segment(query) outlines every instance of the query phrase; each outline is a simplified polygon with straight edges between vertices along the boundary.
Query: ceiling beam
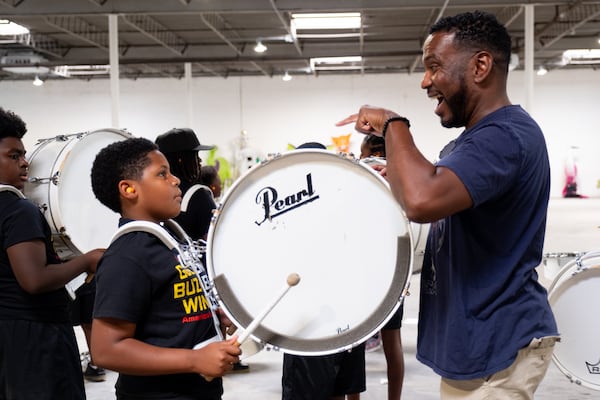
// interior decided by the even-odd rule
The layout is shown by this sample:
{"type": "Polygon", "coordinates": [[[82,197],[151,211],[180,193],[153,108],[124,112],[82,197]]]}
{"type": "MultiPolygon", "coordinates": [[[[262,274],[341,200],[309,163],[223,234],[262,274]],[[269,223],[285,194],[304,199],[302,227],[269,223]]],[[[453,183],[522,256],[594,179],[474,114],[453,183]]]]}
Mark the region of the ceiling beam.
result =
{"type": "Polygon", "coordinates": [[[270,0],[270,2],[275,13],[278,18],[286,30],[288,35],[290,36],[293,41],[293,43],[299,55],[302,55],[302,50],[296,36],[292,33],[290,25],[288,21],[283,17],[282,13],[277,7],[275,3],[276,0],[270,0]]]}
{"type": "Polygon", "coordinates": [[[576,30],[595,18],[600,15],[600,4],[582,4],[582,1],[579,1],[558,14],[554,21],[548,24],[535,35],[536,41],[541,44],[543,49],[548,48],[561,39],[566,36],[574,34],[576,30]]]}
{"type": "MultiPolygon", "coordinates": [[[[201,18],[204,23],[223,41],[231,48],[235,51],[238,56],[243,56],[243,46],[240,50],[230,39],[228,39],[222,31],[223,29],[228,27],[224,19],[218,14],[211,13],[209,14],[201,14],[201,18]]],[[[253,66],[266,76],[272,76],[267,71],[254,61],[249,61],[253,66]]],[[[241,37],[234,29],[227,30],[239,38],[241,37]]]]}
{"type": "Polygon", "coordinates": [[[28,47],[38,52],[44,53],[59,58],[63,58],[68,52],[70,48],[61,44],[57,41],[45,35],[34,33],[28,33],[13,36],[15,42],[28,47]]]}
{"type": "Polygon", "coordinates": [[[177,55],[182,56],[187,48],[187,44],[185,41],[153,18],[145,15],[126,15],[121,17],[125,22],[149,38],[160,44],[177,55]]]}
{"type": "Polygon", "coordinates": [[[14,8],[18,7],[24,0],[0,0],[0,5],[2,5],[14,8]]]}
{"type": "MultiPolygon", "coordinates": [[[[108,12],[121,15],[130,14],[173,14],[194,12],[199,13],[262,13],[272,11],[272,5],[265,1],[235,0],[203,1],[181,0],[177,1],[119,0],[108,1],[104,0],[90,0],[86,1],[78,0],[0,0],[0,5],[8,6],[4,17],[8,18],[12,15],[36,15],[40,16],[57,15],[87,15],[100,14],[108,12]]],[[[298,0],[277,0],[277,8],[282,12],[293,12],[299,10],[306,12],[321,12],[325,11],[338,12],[353,10],[359,11],[366,8],[383,11],[390,10],[426,10],[440,7],[441,0],[367,0],[303,0],[299,9],[298,0]]],[[[528,3],[545,6],[565,4],[565,0],[491,0],[453,0],[448,8],[451,9],[496,7],[517,6],[528,3]]],[[[598,4],[598,1],[587,0],[588,4],[598,4]]]]}
{"type": "Polygon", "coordinates": [[[102,49],[103,50],[108,51],[108,34],[99,30],[97,27],[87,22],[80,18],[71,16],[50,16],[45,18],[45,21],[50,25],[62,31],[80,39],[87,43],[102,49]]]}

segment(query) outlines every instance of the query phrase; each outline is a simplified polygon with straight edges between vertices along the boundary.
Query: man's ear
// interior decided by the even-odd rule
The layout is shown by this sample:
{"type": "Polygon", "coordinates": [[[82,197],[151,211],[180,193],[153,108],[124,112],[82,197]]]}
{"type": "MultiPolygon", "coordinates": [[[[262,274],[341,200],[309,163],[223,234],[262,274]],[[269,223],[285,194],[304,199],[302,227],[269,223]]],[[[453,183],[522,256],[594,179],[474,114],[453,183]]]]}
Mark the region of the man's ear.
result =
{"type": "Polygon", "coordinates": [[[473,78],[476,83],[481,83],[488,77],[491,72],[494,65],[494,61],[493,57],[489,52],[485,51],[480,51],[472,57],[473,69],[473,78]]]}

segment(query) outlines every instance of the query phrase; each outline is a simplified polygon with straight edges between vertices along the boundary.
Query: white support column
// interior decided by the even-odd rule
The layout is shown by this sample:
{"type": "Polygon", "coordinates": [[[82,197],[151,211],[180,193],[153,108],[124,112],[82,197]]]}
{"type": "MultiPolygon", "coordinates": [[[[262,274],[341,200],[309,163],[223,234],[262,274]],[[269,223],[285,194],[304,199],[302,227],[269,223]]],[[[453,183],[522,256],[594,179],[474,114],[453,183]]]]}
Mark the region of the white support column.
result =
{"type": "Polygon", "coordinates": [[[525,9],[525,64],[524,68],[525,74],[525,100],[524,107],[531,115],[533,111],[534,87],[534,50],[535,52],[534,43],[534,5],[532,4],[524,5],[525,9]]]}
{"type": "Polygon", "coordinates": [[[186,114],[187,125],[186,126],[193,129],[194,118],[193,117],[193,98],[192,75],[192,68],[190,62],[185,62],[184,65],[185,80],[186,84],[187,102],[187,116],[186,114]]]}
{"type": "Polygon", "coordinates": [[[114,14],[108,15],[109,21],[109,50],[110,72],[110,81],[112,128],[119,128],[120,93],[119,82],[119,57],[118,34],[118,15],[114,14]]]}

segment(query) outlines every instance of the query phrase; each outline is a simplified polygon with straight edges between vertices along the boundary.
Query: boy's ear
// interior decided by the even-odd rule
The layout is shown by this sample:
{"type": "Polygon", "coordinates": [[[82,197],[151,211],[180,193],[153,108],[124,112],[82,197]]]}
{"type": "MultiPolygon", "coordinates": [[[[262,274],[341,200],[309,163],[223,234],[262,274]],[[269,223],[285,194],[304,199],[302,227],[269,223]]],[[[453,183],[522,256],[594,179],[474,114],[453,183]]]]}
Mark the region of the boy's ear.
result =
{"type": "Polygon", "coordinates": [[[132,198],[136,196],[136,191],[135,184],[131,181],[125,181],[125,180],[119,182],[119,192],[122,197],[128,198],[132,198]]]}

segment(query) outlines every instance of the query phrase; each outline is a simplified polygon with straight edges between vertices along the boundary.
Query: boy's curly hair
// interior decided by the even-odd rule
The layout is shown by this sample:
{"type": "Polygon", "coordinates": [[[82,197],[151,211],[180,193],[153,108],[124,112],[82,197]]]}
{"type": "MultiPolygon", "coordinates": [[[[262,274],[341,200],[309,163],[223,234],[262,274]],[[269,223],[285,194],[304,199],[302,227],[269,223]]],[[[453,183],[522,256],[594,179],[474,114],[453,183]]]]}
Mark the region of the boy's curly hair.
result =
{"type": "Polygon", "coordinates": [[[140,180],[144,169],[151,163],[147,154],[159,148],[150,140],[143,138],[132,138],[126,140],[113,143],[102,149],[97,155],[92,165],[91,176],[92,188],[96,197],[101,203],[117,213],[121,213],[121,205],[118,184],[121,180],[129,179],[136,180],[140,180]]]}
{"type": "Polygon", "coordinates": [[[21,139],[27,131],[25,122],[17,115],[11,111],[5,110],[0,106],[0,140],[8,137],[12,137],[16,138],[21,139]]]}

